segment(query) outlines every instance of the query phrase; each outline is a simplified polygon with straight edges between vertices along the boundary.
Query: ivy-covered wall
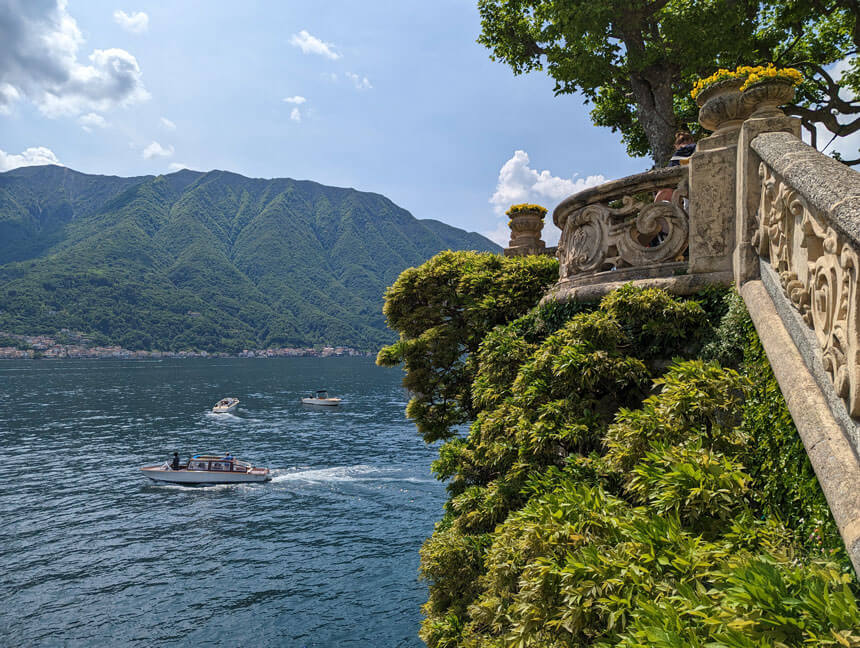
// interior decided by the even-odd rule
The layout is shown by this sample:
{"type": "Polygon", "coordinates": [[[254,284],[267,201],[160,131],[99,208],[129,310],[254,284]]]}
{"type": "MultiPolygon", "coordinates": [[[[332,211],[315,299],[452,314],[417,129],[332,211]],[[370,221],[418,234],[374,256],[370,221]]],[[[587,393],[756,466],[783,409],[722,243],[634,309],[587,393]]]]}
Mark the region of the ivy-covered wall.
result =
{"type": "Polygon", "coordinates": [[[379,353],[380,364],[404,363],[413,398],[407,410],[428,442],[443,440],[432,471],[447,483],[450,497],[435,531],[421,550],[421,573],[430,586],[421,636],[430,647],[721,646],[860,646],[860,615],[857,583],[825,501],[741,299],[721,288],[684,300],[660,291],[623,287],[598,303],[534,306],[557,269],[547,257],[504,258],[472,253],[445,253],[403,274],[387,294],[386,314],[402,340],[379,353]],[[472,420],[468,435],[456,434],[456,424],[472,420]]]}

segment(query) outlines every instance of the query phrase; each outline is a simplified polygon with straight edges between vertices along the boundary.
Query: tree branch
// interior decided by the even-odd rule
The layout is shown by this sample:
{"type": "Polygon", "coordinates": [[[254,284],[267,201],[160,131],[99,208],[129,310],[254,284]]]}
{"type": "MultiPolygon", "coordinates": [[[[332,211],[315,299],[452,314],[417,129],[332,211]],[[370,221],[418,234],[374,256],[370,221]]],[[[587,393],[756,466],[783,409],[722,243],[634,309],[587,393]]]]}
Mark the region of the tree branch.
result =
{"type": "Polygon", "coordinates": [[[843,137],[854,133],[860,130],[860,116],[847,124],[840,124],[837,120],[836,116],[826,108],[816,109],[812,109],[796,105],[792,105],[785,108],[785,113],[789,115],[797,116],[804,120],[821,124],[831,132],[838,136],[843,137]]]}
{"type": "Polygon", "coordinates": [[[812,147],[817,149],[817,130],[815,127],[814,123],[802,118],[801,122],[803,126],[808,132],[810,136],[810,144],[812,147]]]}

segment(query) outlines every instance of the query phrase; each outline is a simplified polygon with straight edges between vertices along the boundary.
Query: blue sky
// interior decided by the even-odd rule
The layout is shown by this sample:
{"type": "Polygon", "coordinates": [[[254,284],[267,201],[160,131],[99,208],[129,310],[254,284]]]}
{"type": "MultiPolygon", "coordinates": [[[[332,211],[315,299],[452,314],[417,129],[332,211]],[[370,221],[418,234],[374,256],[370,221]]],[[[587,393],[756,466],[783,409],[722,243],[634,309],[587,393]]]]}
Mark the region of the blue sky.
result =
{"type": "MultiPolygon", "coordinates": [[[[0,170],[51,160],[90,174],[133,175],[168,173],[177,168],[224,169],[254,177],[289,177],[384,194],[419,218],[432,218],[504,241],[507,229],[502,212],[511,202],[539,202],[551,209],[566,195],[585,186],[650,168],[650,160],[628,158],[617,134],[592,126],[580,96],[553,96],[551,80],[541,73],[518,77],[475,42],[481,28],[474,0],[399,1],[243,1],[105,2],[98,0],[0,0],[0,40],[8,53],[0,55],[0,170]]],[[[553,244],[558,234],[547,230],[545,238],[553,244]]]]}

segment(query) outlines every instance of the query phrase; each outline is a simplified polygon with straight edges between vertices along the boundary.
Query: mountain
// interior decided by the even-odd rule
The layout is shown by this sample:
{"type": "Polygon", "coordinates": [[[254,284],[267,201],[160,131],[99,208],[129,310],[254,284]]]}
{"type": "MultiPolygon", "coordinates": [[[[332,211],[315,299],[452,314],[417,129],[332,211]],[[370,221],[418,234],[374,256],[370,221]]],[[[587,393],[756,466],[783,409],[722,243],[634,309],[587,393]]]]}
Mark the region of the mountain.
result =
{"type": "Polygon", "coordinates": [[[223,171],[199,172],[185,170],[167,175],[126,178],[83,174],[64,167],[40,165],[0,173],[0,330],[15,333],[54,333],[64,328],[90,334],[97,340],[134,349],[233,351],[248,348],[334,344],[370,349],[393,340],[382,315],[382,294],[404,268],[417,265],[444,249],[501,250],[488,239],[432,220],[419,220],[382,195],[288,179],[254,179],[223,171]]]}

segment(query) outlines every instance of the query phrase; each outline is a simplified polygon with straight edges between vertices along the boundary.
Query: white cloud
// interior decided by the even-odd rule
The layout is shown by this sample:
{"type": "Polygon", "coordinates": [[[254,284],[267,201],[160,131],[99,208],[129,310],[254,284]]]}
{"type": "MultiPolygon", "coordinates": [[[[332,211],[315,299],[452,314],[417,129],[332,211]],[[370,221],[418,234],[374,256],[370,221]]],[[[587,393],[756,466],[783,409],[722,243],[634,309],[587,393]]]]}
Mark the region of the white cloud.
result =
{"type": "Polygon", "coordinates": [[[20,167],[51,164],[63,166],[53,151],[46,147],[39,146],[27,148],[22,154],[10,154],[0,149],[0,172],[20,167]]]}
{"type": "Polygon", "coordinates": [[[189,165],[182,163],[177,162],[173,162],[168,165],[169,172],[174,172],[185,169],[189,169],[189,165]]]}
{"type": "Polygon", "coordinates": [[[282,100],[287,103],[299,105],[306,103],[307,99],[305,97],[296,95],[291,97],[286,97],[282,100]]]}
{"type": "Polygon", "coordinates": [[[298,47],[306,54],[315,54],[323,56],[331,60],[338,60],[342,56],[333,50],[334,45],[323,41],[313,36],[305,30],[301,30],[298,34],[293,34],[289,42],[292,45],[298,47]]]}
{"type": "MultiPolygon", "coordinates": [[[[602,175],[595,175],[579,179],[576,174],[569,179],[553,176],[549,170],[538,171],[530,167],[530,160],[526,151],[518,150],[500,169],[496,190],[489,200],[498,216],[502,216],[512,204],[527,203],[536,203],[548,208],[550,214],[556,205],[567,196],[606,181],[602,175]]],[[[549,246],[557,242],[560,232],[551,225],[551,218],[547,218],[543,237],[549,246]]],[[[507,228],[506,223],[502,223],[496,230],[484,234],[496,242],[504,240],[501,244],[506,245],[510,234],[501,235],[507,228]]]]}
{"type": "Polygon", "coordinates": [[[372,85],[367,77],[363,77],[354,73],[348,72],[344,74],[353,83],[356,88],[361,90],[366,89],[372,89],[372,85]]]}
{"type": "Polygon", "coordinates": [[[154,141],[144,148],[142,154],[145,159],[150,159],[154,157],[171,157],[174,153],[174,148],[171,144],[166,148],[156,141],[154,141]]]}
{"type": "Polygon", "coordinates": [[[78,121],[84,131],[89,132],[96,128],[105,128],[108,124],[104,117],[93,112],[92,112],[79,116],[78,121]]]}
{"type": "Polygon", "coordinates": [[[150,97],[142,82],[141,70],[135,57],[123,49],[114,48],[94,50],[88,57],[88,61],[79,59],[79,50],[85,41],[74,18],[67,12],[67,0],[6,0],[0,3],[0,41],[3,45],[0,57],[0,112],[8,112],[13,103],[26,99],[33,102],[43,114],[52,117],[90,112],[103,112],[117,106],[143,101],[150,97]]]}
{"type": "Polygon", "coordinates": [[[121,10],[115,10],[113,16],[115,22],[126,31],[133,33],[142,33],[148,30],[149,18],[145,12],[133,12],[129,14],[121,10]]]}
{"type": "Polygon", "coordinates": [[[160,125],[164,128],[171,131],[176,129],[176,124],[170,120],[165,117],[161,117],[159,121],[160,125]]]}
{"type": "Polygon", "coordinates": [[[293,108],[290,114],[290,119],[294,121],[299,122],[301,121],[301,113],[298,107],[294,107],[296,108],[293,108]]]}

